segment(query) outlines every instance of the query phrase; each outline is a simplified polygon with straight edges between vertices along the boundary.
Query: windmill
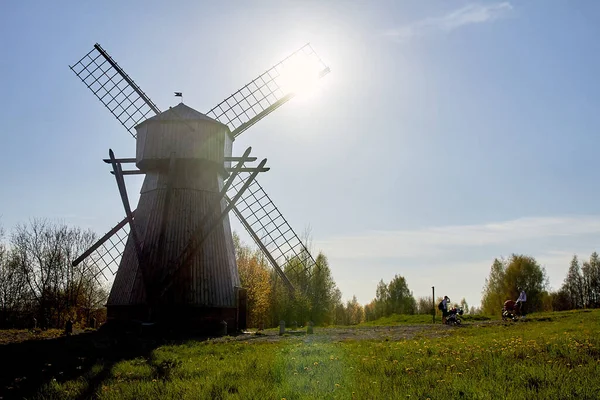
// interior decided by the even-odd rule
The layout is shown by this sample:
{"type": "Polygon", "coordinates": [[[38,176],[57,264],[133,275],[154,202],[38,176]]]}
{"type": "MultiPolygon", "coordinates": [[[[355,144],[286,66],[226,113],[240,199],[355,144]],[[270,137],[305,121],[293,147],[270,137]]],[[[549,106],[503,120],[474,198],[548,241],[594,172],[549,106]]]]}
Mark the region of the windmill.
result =
{"type": "Polygon", "coordinates": [[[225,321],[232,330],[245,328],[245,290],[240,287],[229,220],[230,210],[237,217],[291,293],[295,290],[284,270],[284,266],[309,274],[316,265],[315,260],[257,180],[257,174],[268,171],[265,158],[256,166],[249,165],[258,159],[250,156],[250,147],[238,158],[231,154],[235,138],[295,96],[298,85],[305,86],[326,75],[330,71],[308,43],[260,75],[204,114],[182,103],[162,112],[99,44],[70,68],[136,140],[136,158],[117,158],[111,150],[105,162],[111,164],[124,207],[125,218],[76,259],[74,265],[82,263],[93,272],[95,279],[115,277],[107,303],[108,320],[183,321],[194,326],[215,326],[215,321],[225,321]],[[145,174],[137,209],[131,210],[124,177],[132,174],[145,174]],[[124,170],[122,166],[133,165],[138,168],[124,170]]]}

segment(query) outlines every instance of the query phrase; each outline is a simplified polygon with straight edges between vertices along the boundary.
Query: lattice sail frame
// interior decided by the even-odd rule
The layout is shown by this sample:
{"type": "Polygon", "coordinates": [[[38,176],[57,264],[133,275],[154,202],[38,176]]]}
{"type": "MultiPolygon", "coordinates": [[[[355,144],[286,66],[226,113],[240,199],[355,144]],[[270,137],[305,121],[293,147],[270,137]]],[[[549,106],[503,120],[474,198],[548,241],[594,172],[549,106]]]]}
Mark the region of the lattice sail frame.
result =
{"type": "Polygon", "coordinates": [[[136,133],[134,127],[150,116],[160,113],[158,108],[135,83],[102,48],[99,44],[95,44],[93,49],[70,68],[129,132],[136,139],[136,133]]]}
{"type": "Polygon", "coordinates": [[[307,44],[266,71],[211,109],[206,115],[228,126],[235,138],[250,127],[290,99],[295,93],[286,91],[282,81],[287,67],[291,67],[300,58],[306,64],[311,64],[317,69],[316,73],[320,78],[330,71],[310,45],[307,44]]]}
{"type": "MultiPolygon", "coordinates": [[[[289,265],[293,268],[299,265],[306,270],[309,276],[316,264],[313,257],[259,183],[255,179],[246,192],[242,195],[233,211],[278,273],[287,281],[281,269],[292,260],[300,261],[289,265]]],[[[105,51],[99,44],[95,44],[93,49],[70,68],[117,119],[135,139],[135,126],[144,120],[161,112],[158,108],[139,87],[105,51]]],[[[205,114],[228,126],[235,138],[241,133],[292,98],[296,93],[285,93],[281,85],[281,77],[287,66],[300,56],[319,67],[318,78],[331,72],[308,43],[301,48],[241,88],[205,114]]],[[[84,258],[79,257],[76,263],[81,262],[94,270],[96,280],[101,274],[107,281],[111,280],[105,273],[116,274],[129,234],[130,229],[125,219],[105,235],[89,250],[84,258]]],[[[246,174],[241,173],[236,177],[227,194],[228,199],[234,197],[247,178],[246,174]]]]}
{"type": "MultiPolygon", "coordinates": [[[[259,183],[255,180],[250,185],[247,190],[238,201],[233,209],[235,214],[256,243],[262,249],[266,248],[267,257],[272,264],[276,263],[275,270],[278,266],[283,270],[286,266],[297,273],[294,269],[300,266],[306,270],[309,279],[316,262],[302,241],[259,183]],[[288,263],[295,259],[297,263],[288,263]]],[[[231,187],[231,191],[237,191],[245,181],[247,173],[237,175],[231,187]]]]}
{"type": "Polygon", "coordinates": [[[104,278],[108,283],[116,273],[128,239],[130,228],[125,218],[95,244],[96,248],[92,251],[84,259],[79,258],[76,262],[80,259],[86,268],[92,271],[94,279],[99,282],[100,276],[104,278]]]}

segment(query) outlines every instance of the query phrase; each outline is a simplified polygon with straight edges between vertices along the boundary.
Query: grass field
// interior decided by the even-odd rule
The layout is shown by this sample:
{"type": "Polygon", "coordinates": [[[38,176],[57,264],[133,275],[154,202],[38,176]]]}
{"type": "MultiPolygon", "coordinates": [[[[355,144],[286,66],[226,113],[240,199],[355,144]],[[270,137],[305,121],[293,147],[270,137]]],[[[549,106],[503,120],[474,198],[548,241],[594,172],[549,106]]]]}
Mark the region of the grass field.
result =
{"type": "Polygon", "coordinates": [[[114,364],[98,362],[84,375],[76,379],[61,381],[59,377],[43,387],[35,398],[42,399],[62,399],[77,398],[86,393],[102,399],[130,399],[151,398],[184,399],[444,399],[452,398],[481,399],[495,398],[552,399],[576,398],[597,399],[600,392],[600,310],[535,314],[524,321],[506,324],[499,322],[475,322],[455,328],[438,325],[410,332],[410,339],[393,340],[381,328],[376,339],[357,340],[335,334],[335,330],[317,329],[314,335],[264,336],[253,335],[249,338],[227,338],[210,341],[165,345],[155,349],[149,357],[124,360],[114,364]]]}
{"type": "Polygon", "coordinates": [[[57,329],[52,329],[44,330],[38,329],[34,330],[12,329],[5,330],[0,330],[0,345],[10,343],[16,343],[23,342],[29,340],[34,340],[47,339],[59,337],[63,334],[63,330],[57,329]]]}

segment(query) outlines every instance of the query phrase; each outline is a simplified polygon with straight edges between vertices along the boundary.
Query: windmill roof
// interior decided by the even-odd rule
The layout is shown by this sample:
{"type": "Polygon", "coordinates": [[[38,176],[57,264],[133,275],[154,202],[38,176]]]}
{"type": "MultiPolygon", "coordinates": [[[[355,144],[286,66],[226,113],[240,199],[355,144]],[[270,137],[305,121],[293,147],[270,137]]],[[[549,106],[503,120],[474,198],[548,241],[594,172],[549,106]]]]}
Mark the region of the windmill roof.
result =
{"type": "Polygon", "coordinates": [[[176,106],[168,108],[169,109],[143,121],[138,126],[151,122],[160,121],[177,121],[186,120],[188,121],[193,120],[195,121],[200,120],[209,121],[218,124],[222,125],[227,128],[227,126],[216,120],[207,116],[196,110],[188,106],[183,103],[181,103],[176,106]]]}

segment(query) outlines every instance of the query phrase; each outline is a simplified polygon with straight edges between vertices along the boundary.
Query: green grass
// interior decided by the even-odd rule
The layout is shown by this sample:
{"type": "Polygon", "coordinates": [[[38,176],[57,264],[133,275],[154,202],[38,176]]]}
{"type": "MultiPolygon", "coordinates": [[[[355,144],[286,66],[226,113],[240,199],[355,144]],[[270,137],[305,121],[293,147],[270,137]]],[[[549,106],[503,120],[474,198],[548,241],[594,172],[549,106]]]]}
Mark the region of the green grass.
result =
{"type": "Polygon", "coordinates": [[[123,361],[111,366],[100,363],[84,376],[67,382],[53,382],[45,386],[36,398],[76,398],[90,388],[90,384],[104,372],[105,376],[93,390],[100,399],[129,399],[152,398],[179,399],[353,399],[436,399],[459,398],[471,399],[508,398],[539,399],[562,398],[597,398],[600,388],[600,310],[538,314],[517,323],[487,323],[456,328],[437,327],[430,332],[424,330],[411,340],[339,340],[321,328],[318,335],[287,337],[275,342],[257,341],[195,342],[159,347],[150,357],[123,361]]]}

